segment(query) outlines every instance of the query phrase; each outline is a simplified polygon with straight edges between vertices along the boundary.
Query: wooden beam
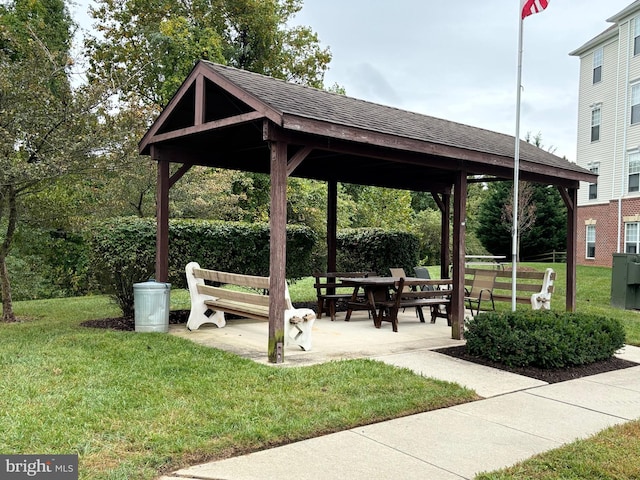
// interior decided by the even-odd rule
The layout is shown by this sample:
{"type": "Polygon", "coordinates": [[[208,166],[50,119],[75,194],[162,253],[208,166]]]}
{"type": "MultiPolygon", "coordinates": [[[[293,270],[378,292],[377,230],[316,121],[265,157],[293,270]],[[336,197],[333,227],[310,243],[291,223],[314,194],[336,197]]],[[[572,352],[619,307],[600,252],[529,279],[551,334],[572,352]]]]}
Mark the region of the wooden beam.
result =
{"type": "Polygon", "coordinates": [[[328,187],[327,202],[327,271],[332,272],[337,271],[337,191],[338,193],[337,183],[334,179],[327,182],[328,187]]]}
{"type": "Polygon", "coordinates": [[[170,188],[178,181],[182,178],[182,176],[194,165],[188,164],[184,164],[170,177],[169,182],[169,188],[170,188]]]}
{"type": "Polygon", "coordinates": [[[138,145],[140,154],[150,146],[150,140],[162,127],[166,121],[177,107],[182,99],[195,82],[197,77],[200,75],[204,67],[203,63],[198,63],[191,72],[179,88],[162,112],[142,138],[138,145]]]}
{"type": "Polygon", "coordinates": [[[269,327],[268,358],[270,363],[282,363],[284,359],[284,323],[285,301],[286,263],[286,226],[287,220],[286,211],[287,193],[287,144],[283,142],[274,142],[270,144],[271,154],[271,170],[270,177],[271,181],[270,204],[270,282],[269,327]]]}
{"type": "Polygon", "coordinates": [[[281,124],[282,120],[282,113],[278,111],[241,87],[231,81],[226,77],[213,70],[204,63],[205,68],[201,70],[203,76],[209,80],[214,84],[253,109],[261,113],[262,117],[266,117],[277,124],[281,124]]]}
{"type": "Polygon", "coordinates": [[[180,138],[213,130],[242,124],[263,118],[262,114],[258,112],[251,112],[247,113],[212,121],[159,134],[153,136],[148,139],[148,143],[152,144],[174,139],[180,138]]]}
{"type": "Polygon", "coordinates": [[[566,188],[558,187],[557,188],[564,202],[567,209],[574,209],[575,203],[566,188]]]}
{"type": "Polygon", "coordinates": [[[198,126],[205,123],[205,100],[206,102],[205,93],[205,84],[204,77],[198,76],[195,81],[195,94],[194,117],[194,126],[198,126]]]}
{"type": "Polygon", "coordinates": [[[294,154],[288,162],[287,169],[287,176],[290,176],[293,172],[304,160],[311,152],[313,150],[310,146],[306,146],[294,154]]]}
{"type": "MultiPolygon", "coordinates": [[[[489,175],[506,180],[513,179],[514,158],[453,146],[394,136],[394,135],[341,126],[327,126],[325,122],[309,119],[286,116],[282,128],[273,124],[264,131],[263,139],[285,141],[291,144],[310,146],[319,150],[386,160],[401,164],[432,166],[441,170],[458,171],[464,168],[469,175],[489,175]]],[[[580,181],[594,181],[594,174],[569,170],[550,165],[536,163],[520,158],[520,180],[553,185],[575,186],[580,181]]]]}
{"type": "MultiPolygon", "coordinates": [[[[159,282],[166,282],[168,278],[169,237],[168,233],[169,229],[169,161],[158,160],[157,174],[156,209],[157,226],[156,239],[156,254],[155,279],[159,282]]],[[[151,155],[154,159],[159,157],[157,146],[151,146],[151,155]]]]}
{"type": "Polygon", "coordinates": [[[577,274],[576,270],[577,256],[577,230],[578,226],[577,217],[577,188],[566,189],[559,187],[558,188],[567,208],[567,247],[566,270],[566,310],[572,312],[576,311],[576,284],[577,274]]]}
{"type": "Polygon", "coordinates": [[[464,306],[464,279],[465,257],[466,210],[467,196],[467,175],[465,171],[461,171],[457,176],[454,186],[454,208],[453,231],[453,266],[452,279],[453,291],[451,301],[452,327],[452,338],[460,340],[464,338],[465,309],[464,306]]]}
{"type": "Polygon", "coordinates": [[[450,253],[449,240],[450,230],[449,225],[450,203],[450,194],[442,194],[442,199],[439,193],[435,192],[430,192],[441,214],[441,243],[440,254],[441,278],[448,278],[449,276],[448,268],[450,263],[450,253]]]}

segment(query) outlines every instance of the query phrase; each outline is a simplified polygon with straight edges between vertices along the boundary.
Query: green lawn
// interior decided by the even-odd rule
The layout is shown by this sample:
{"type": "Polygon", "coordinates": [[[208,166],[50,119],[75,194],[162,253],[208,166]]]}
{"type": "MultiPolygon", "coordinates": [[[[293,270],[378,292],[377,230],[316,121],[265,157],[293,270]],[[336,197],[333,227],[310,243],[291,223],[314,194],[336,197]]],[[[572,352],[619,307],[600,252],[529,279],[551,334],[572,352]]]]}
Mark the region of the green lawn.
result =
{"type": "MultiPolygon", "coordinates": [[[[160,333],[142,334],[80,327],[82,320],[115,316],[119,313],[104,296],[15,303],[16,312],[25,322],[0,325],[0,453],[79,454],[81,479],[153,479],[163,472],[185,466],[406,415],[471,401],[477,394],[455,384],[424,378],[407,370],[368,360],[332,362],[311,367],[289,368],[261,365],[225,352],[196,345],[190,341],[160,333]]],[[[185,292],[176,292],[173,308],[185,308],[185,292]]]]}
{"type": "MultiPolygon", "coordinates": [[[[104,296],[15,303],[16,313],[25,321],[15,324],[0,324],[0,387],[3,391],[0,406],[0,451],[4,453],[79,453],[81,479],[151,479],[168,470],[396,417],[475,400],[475,393],[456,385],[421,377],[409,371],[369,360],[351,360],[297,368],[267,366],[165,334],[141,334],[85,328],[78,325],[85,320],[119,315],[117,310],[104,296]]],[[[542,455],[522,463],[508,471],[485,474],[481,479],[562,478],[634,478],[640,458],[640,425],[634,422],[607,430],[597,436],[542,455]]],[[[578,267],[577,308],[616,317],[625,323],[628,343],[640,345],[639,313],[610,308],[610,268],[578,267]]],[[[314,301],[313,279],[308,278],[289,286],[293,301],[314,301]]],[[[559,273],[551,308],[564,309],[564,264],[551,266],[559,273]]],[[[178,289],[171,294],[172,309],[189,308],[188,293],[178,289]]],[[[432,267],[432,277],[440,276],[438,267],[432,267]]]]}

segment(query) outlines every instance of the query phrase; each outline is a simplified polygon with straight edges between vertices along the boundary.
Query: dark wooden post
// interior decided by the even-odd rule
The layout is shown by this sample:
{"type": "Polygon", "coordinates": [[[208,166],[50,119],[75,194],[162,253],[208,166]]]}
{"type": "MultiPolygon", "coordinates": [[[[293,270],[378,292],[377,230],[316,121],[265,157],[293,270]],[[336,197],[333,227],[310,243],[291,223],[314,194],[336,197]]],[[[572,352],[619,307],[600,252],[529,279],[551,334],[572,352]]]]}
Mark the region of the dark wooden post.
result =
{"type": "Polygon", "coordinates": [[[442,198],[444,205],[444,209],[442,213],[441,226],[441,260],[440,258],[441,266],[441,278],[448,278],[450,274],[449,269],[451,261],[450,234],[451,193],[444,193],[442,198]]]}
{"type": "Polygon", "coordinates": [[[451,255],[449,237],[450,239],[450,224],[449,220],[450,214],[451,193],[443,193],[441,198],[439,194],[432,192],[432,195],[441,213],[441,245],[440,254],[441,278],[449,278],[449,268],[451,255]]]}
{"type": "Polygon", "coordinates": [[[560,191],[567,207],[567,247],[566,270],[566,310],[572,312],[576,310],[576,264],[577,242],[577,188],[570,188],[565,191],[561,187],[560,191]]]}
{"type": "Polygon", "coordinates": [[[465,250],[466,214],[467,192],[467,179],[465,171],[461,171],[457,175],[454,186],[454,207],[453,230],[453,266],[452,279],[453,289],[451,302],[452,324],[452,338],[457,339],[464,339],[464,320],[465,316],[464,299],[464,284],[465,250]]]}
{"type": "Polygon", "coordinates": [[[166,282],[168,279],[169,233],[169,210],[170,166],[168,160],[160,159],[158,148],[152,144],[151,149],[151,157],[158,162],[157,176],[156,209],[157,228],[156,239],[156,254],[155,279],[159,282],[166,282]]]}
{"type": "Polygon", "coordinates": [[[336,239],[337,235],[337,182],[331,179],[328,183],[327,212],[327,271],[336,272],[337,256],[337,243],[336,239]]]}
{"type": "Polygon", "coordinates": [[[285,299],[286,263],[286,220],[287,154],[287,143],[277,141],[270,143],[271,158],[270,167],[271,190],[270,195],[270,287],[269,324],[268,357],[270,363],[282,363],[284,359],[284,321],[285,299]]]}

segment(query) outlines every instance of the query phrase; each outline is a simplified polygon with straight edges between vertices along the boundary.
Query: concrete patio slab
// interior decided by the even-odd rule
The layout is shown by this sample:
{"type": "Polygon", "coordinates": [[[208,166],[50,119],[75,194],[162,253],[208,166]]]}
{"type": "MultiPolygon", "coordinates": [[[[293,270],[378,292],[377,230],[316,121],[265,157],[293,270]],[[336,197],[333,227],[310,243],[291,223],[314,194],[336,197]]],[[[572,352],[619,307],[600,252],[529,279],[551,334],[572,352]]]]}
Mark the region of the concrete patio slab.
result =
{"type": "Polygon", "coordinates": [[[637,378],[640,373],[640,367],[631,368],[594,376],[599,378],[594,380],[590,377],[552,384],[535,390],[530,394],[574,405],[586,409],[618,417],[624,420],[629,420],[640,418],[640,391],[635,388],[627,388],[620,383],[626,378],[632,384],[637,385],[637,378]],[[610,385],[605,379],[610,376],[615,376],[617,385],[610,385]]]}
{"type": "Polygon", "coordinates": [[[461,477],[401,451],[393,449],[352,431],[346,431],[255,453],[244,456],[180,470],[174,473],[182,478],[190,478],[218,480],[222,479],[249,480],[276,478],[282,480],[342,480],[346,478],[353,480],[365,480],[389,478],[399,478],[410,480],[423,480],[427,478],[435,480],[459,480],[461,477]],[[403,467],[398,471],[398,464],[403,467]]]}
{"type": "MultiPolygon", "coordinates": [[[[325,317],[315,321],[313,329],[312,347],[311,351],[304,351],[295,346],[285,347],[284,366],[297,366],[310,365],[335,360],[358,358],[370,358],[374,356],[464,344],[464,341],[451,339],[451,329],[442,318],[435,324],[420,322],[413,311],[408,311],[399,315],[399,332],[393,332],[390,323],[384,323],[378,330],[365,312],[355,312],[349,322],[344,322],[345,312],[338,313],[334,322],[325,317]]],[[[229,320],[223,329],[210,324],[201,326],[198,330],[190,331],[183,325],[170,325],[169,333],[203,345],[231,352],[260,363],[268,364],[268,323],[260,321],[247,319],[229,320]]]]}
{"type": "Polygon", "coordinates": [[[382,355],[371,358],[403,368],[408,368],[421,375],[447,381],[451,381],[476,391],[477,394],[483,397],[489,397],[547,384],[542,381],[466,361],[428,350],[417,351],[395,354],[382,355]]]}
{"type": "Polygon", "coordinates": [[[451,407],[451,409],[471,416],[478,417],[489,422],[519,431],[524,432],[559,443],[571,442],[579,438],[584,438],[616,424],[624,422],[621,418],[602,413],[584,409],[577,411],[576,406],[534,395],[538,391],[543,389],[534,389],[524,392],[518,392],[487,399],[481,402],[474,402],[451,407]],[[580,421],[576,421],[578,413],[580,421]]]}
{"type": "Polygon", "coordinates": [[[640,347],[629,345],[625,345],[622,349],[616,352],[616,356],[623,359],[638,363],[640,363],[640,347]]]}
{"type": "Polygon", "coordinates": [[[416,415],[365,427],[355,430],[360,434],[392,449],[399,450],[406,454],[465,478],[472,478],[476,474],[483,471],[492,470],[516,463],[538,453],[557,447],[560,443],[525,432],[484,420],[478,416],[472,416],[449,408],[416,415]]]}

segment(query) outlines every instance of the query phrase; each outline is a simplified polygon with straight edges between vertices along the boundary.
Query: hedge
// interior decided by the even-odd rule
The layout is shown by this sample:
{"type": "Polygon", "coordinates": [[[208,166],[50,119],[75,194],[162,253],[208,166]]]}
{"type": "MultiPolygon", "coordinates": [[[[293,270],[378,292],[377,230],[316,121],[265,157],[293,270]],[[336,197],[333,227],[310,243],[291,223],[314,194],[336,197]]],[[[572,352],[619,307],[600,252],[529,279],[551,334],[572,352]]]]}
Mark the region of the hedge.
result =
{"type": "Polygon", "coordinates": [[[419,264],[419,238],[413,234],[402,231],[386,231],[381,229],[367,228],[360,229],[345,229],[337,233],[337,257],[336,262],[338,271],[371,271],[381,275],[389,275],[389,268],[403,268],[408,275],[413,275],[413,268],[419,264]]]}
{"type": "MultiPolygon", "coordinates": [[[[269,224],[203,221],[199,220],[171,220],[169,227],[169,267],[168,280],[175,288],[186,288],[184,268],[189,261],[196,261],[206,268],[264,276],[269,276],[269,224]]],[[[92,259],[90,269],[92,275],[106,293],[112,294],[126,317],[133,315],[133,284],[146,281],[155,275],[156,223],[154,219],[129,218],[115,218],[96,224],[90,237],[92,259]]],[[[309,228],[301,226],[287,226],[287,278],[301,278],[311,273],[311,253],[317,240],[315,233],[309,228]]]]}
{"type": "Polygon", "coordinates": [[[611,358],[617,350],[624,346],[625,332],[621,322],[615,319],[593,314],[549,311],[516,311],[514,312],[484,312],[467,322],[465,335],[467,352],[512,367],[532,366],[545,369],[560,368],[583,365],[611,358]]]}

